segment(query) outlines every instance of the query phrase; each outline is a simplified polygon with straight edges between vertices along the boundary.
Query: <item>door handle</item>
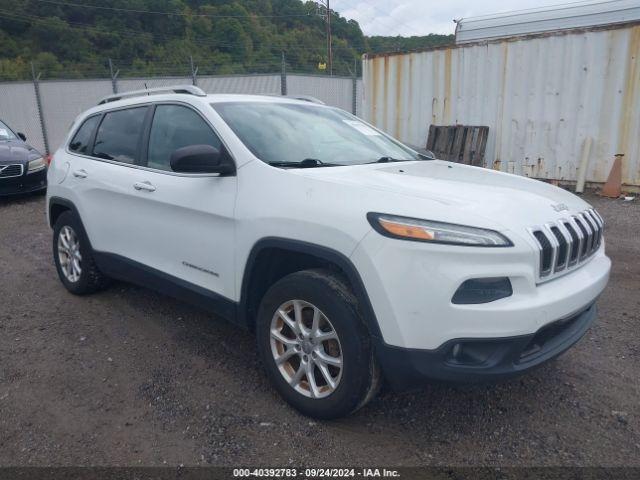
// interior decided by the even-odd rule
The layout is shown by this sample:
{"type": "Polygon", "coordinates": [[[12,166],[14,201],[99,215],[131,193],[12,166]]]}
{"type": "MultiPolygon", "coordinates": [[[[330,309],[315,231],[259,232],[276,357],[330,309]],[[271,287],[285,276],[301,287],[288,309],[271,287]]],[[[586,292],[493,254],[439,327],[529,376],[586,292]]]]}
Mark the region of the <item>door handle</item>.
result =
{"type": "Polygon", "coordinates": [[[146,180],[145,182],[138,182],[134,183],[133,187],[137,190],[139,191],[143,191],[154,192],[156,189],[156,187],[146,180]]]}
{"type": "Polygon", "coordinates": [[[83,179],[87,177],[88,175],[88,174],[85,169],[81,169],[73,172],[73,175],[74,177],[83,179]]]}

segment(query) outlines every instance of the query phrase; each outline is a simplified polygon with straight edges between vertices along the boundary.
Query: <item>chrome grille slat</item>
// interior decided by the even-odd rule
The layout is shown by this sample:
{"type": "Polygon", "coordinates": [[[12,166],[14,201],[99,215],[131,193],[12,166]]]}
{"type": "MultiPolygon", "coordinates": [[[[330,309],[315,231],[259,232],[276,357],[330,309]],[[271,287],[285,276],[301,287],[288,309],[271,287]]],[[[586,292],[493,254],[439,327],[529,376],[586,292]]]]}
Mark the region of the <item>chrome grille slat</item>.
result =
{"type": "Polygon", "coordinates": [[[554,271],[556,272],[564,270],[567,266],[569,258],[571,239],[569,235],[563,229],[562,222],[551,226],[549,230],[554,234],[559,245],[557,258],[554,264],[554,271]]]}
{"type": "Polygon", "coordinates": [[[564,272],[577,268],[597,251],[602,244],[604,225],[602,218],[593,208],[567,218],[528,229],[537,244],[540,251],[538,270],[538,277],[540,281],[546,281],[564,272]]]}
{"type": "Polygon", "coordinates": [[[598,246],[599,234],[599,228],[589,213],[585,211],[584,217],[591,229],[593,233],[593,235],[591,243],[591,247],[589,251],[589,255],[595,252],[598,246]]]}
{"type": "Polygon", "coordinates": [[[597,231],[596,236],[596,244],[594,248],[594,250],[598,250],[596,249],[600,247],[602,236],[603,225],[594,210],[591,210],[587,212],[590,217],[593,221],[597,231]]]}
{"type": "Polygon", "coordinates": [[[582,247],[580,251],[580,256],[579,261],[581,261],[587,257],[590,247],[590,241],[591,237],[590,230],[587,226],[579,214],[578,216],[573,217],[576,223],[582,232],[583,236],[583,240],[582,247]]]}
{"type": "Polygon", "coordinates": [[[569,234],[571,241],[569,252],[568,267],[570,267],[576,264],[578,260],[579,255],[580,243],[580,238],[578,233],[573,225],[567,220],[560,223],[569,234]]]}
{"type": "Polygon", "coordinates": [[[22,176],[24,172],[22,164],[10,164],[8,165],[0,165],[0,178],[10,178],[22,176]]]}

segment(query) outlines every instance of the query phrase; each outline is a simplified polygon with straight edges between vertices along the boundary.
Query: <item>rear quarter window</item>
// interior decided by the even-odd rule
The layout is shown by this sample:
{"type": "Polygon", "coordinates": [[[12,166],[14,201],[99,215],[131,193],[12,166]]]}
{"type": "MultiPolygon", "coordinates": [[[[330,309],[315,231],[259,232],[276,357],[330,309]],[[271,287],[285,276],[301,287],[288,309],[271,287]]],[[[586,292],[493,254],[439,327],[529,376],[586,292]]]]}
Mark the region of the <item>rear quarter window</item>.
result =
{"type": "Polygon", "coordinates": [[[89,155],[90,151],[90,142],[94,131],[99,121],[100,115],[89,118],[85,120],[74,136],[69,145],[69,150],[73,152],[89,155]]]}

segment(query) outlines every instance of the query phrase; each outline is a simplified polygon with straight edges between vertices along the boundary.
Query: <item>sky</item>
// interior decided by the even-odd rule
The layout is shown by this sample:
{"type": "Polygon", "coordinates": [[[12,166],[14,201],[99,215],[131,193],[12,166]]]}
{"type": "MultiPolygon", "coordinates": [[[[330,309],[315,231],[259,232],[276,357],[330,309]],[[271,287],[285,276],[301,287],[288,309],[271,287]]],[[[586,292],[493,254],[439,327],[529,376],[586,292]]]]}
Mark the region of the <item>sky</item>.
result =
{"type": "Polygon", "coordinates": [[[442,0],[435,1],[431,0],[331,0],[330,6],[342,16],[358,21],[365,35],[387,35],[391,36],[400,35],[404,36],[425,35],[430,33],[453,34],[455,29],[454,19],[489,14],[569,3],[571,0],[442,0]]]}

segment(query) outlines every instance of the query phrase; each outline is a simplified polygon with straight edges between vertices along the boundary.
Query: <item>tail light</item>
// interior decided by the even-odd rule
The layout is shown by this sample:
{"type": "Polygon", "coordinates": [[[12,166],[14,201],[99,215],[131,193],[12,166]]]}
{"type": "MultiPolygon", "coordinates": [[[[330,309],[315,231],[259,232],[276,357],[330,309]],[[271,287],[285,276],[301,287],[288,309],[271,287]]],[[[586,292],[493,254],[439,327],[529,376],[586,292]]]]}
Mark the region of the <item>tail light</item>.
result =
{"type": "Polygon", "coordinates": [[[50,166],[53,161],[53,155],[49,154],[48,154],[44,156],[45,164],[46,162],[47,166],[50,166]]]}

